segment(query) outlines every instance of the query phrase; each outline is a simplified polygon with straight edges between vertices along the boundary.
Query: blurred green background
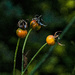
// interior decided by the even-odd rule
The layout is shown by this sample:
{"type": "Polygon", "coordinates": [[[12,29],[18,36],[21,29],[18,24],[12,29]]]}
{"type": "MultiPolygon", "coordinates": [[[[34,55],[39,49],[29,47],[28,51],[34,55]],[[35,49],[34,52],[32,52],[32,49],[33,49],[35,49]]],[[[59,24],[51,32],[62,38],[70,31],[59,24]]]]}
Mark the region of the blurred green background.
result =
{"type": "MultiPolygon", "coordinates": [[[[71,20],[75,15],[75,0],[0,0],[0,75],[12,75],[13,67],[13,62],[14,54],[16,46],[16,45],[18,38],[15,32],[16,32],[17,26],[17,22],[21,19],[29,19],[29,23],[36,14],[41,15],[44,21],[47,26],[42,28],[39,32],[37,32],[33,30],[30,35],[27,42],[25,50],[26,53],[29,49],[31,51],[28,54],[28,63],[30,60],[40,47],[46,42],[45,40],[48,35],[52,34],[52,35],[57,31],[63,31],[65,27],[69,24],[71,20]]],[[[54,49],[52,53],[46,61],[40,67],[35,73],[34,75],[72,75],[72,72],[74,72],[75,60],[75,20],[74,22],[68,31],[60,41],[61,42],[65,44],[65,46],[61,46],[57,45],[54,49]]],[[[28,75],[29,75],[32,70],[39,61],[40,63],[40,61],[45,54],[46,53],[47,53],[50,47],[50,46],[47,45],[38,55],[35,59],[30,65],[28,68],[28,75]]],[[[17,58],[16,66],[16,70],[17,74],[15,75],[20,75],[21,65],[21,52],[24,40],[25,39],[21,39],[18,53],[17,58]]],[[[29,26],[28,31],[30,28],[29,26]]]]}

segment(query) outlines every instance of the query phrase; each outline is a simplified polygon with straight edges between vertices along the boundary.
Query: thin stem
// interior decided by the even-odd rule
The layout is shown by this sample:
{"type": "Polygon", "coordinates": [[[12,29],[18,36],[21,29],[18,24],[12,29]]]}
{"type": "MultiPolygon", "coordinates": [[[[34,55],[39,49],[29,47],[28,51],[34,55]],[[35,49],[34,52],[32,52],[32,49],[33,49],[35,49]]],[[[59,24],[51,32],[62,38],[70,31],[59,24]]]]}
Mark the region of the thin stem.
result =
{"type": "Polygon", "coordinates": [[[24,73],[28,67],[34,59],[38,54],[47,44],[46,42],[37,52],[32,58],[27,66],[23,72],[23,75],[24,73]]]}
{"type": "MultiPolygon", "coordinates": [[[[27,40],[29,35],[32,30],[33,29],[30,29],[25,39],[22,50],[22,71],[23,73],[23,55],[26,44],[27,40]]],[[[20,74],[23,75],[22,73],[20,74]]]]}
{"type": "MultiPolygon", "coordinates": [[[[51,46],[49,50],[40,61],[34,68],[29,75],[34,75],[35,71],[41,66],[50,55],[54,49],[57,44],[57,43],[53,46],[51,46]]],[[[70,23],[67,25],[60,36],[60,38],[64,38],[63,37],[72,25],[73,24],[75,20],[75,16],[74,16],[70,23]]]]}
{"type": "Polygon", "coordinates": [[[56,45],[52,46],[51,47],[47,53],[43,56],[43,60],[42,58],[39,63],[35,66],[29,75],[34,75],[35,71],[43,64],[48,57],[49,55],[50,57],[50,53],[51,54],[53,49],[56,45]]]}
{"type": "Polygon", "coordinates": [[[14,64],[13,71],[13,75],[15,75],[15,71],[16,63],[16,58],[18,50],[19,42],[20,42],[20,38],[18,38],[17,44],[14,57],[14,64]]]}

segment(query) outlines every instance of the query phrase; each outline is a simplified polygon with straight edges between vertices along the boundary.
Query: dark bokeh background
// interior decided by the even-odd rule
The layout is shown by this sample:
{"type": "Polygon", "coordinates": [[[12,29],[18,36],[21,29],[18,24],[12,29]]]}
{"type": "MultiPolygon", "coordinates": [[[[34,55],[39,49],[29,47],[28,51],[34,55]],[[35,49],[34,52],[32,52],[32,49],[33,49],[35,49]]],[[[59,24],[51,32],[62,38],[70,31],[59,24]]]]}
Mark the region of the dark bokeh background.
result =
{"type": "MultiPolygon", "coordinates": [[[[16,45],[18,38],[15,33],[17,28],[17,22],[21,19],[29,19],[29,23],[31,20],[36,14],[41,15],[44,21],[47,26],[42,28],[39,32],[37,32],[33,30],[30,35],[27,42],[25,50],[26,53],[28,49],[30,51],[28,55],[28,60],[29,62],[32,57],[37,51],[45,42],[46,36],[50,35],[48,34],[53,34],[57,31],[63,31],[64,28],[69,24],[71,20],[75,15],[75,0],[0,0],[0,75],[12,75],[13,67],[13,59],[16,46],[16,45]]],[[[57,45],[54,49],[54,50],[51,56],[46,60],[42,66],[40,66],[39,70],[36,71],[35,75],[72,75],[73,69],[74,71],[75,59],[75,21],[68,31],[61,40],[61,42],[65,44],[64,48],[63,46],[61,46],[57,45]]],[[[31,64],[28,69],[28,75],[31,71],[35,66],[40,61],[44,54],[48,51],[50,46],[47,45],[39,54],[36,58],[31,64]]],[[[15,75],[19,75],[19,73],[21,69],[21,52],[24,40],[25,39],[21,39],[18,53],[17,58],[17,66],[16,64],[17,74],[15,75]]],[[[30,29],[29,27],[28,30],[30,29]]]]}

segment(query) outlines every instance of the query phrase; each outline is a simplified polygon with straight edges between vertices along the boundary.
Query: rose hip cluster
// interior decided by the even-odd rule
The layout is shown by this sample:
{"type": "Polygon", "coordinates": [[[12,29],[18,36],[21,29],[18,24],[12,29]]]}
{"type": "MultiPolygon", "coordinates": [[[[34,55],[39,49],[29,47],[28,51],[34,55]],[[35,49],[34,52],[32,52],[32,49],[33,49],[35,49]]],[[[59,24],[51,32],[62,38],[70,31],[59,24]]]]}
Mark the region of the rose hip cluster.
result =
{"type": "MultiPolygon", "coordinates": [[[[17,36],[21,38],[22,38],[26,37],[27,33],[28,22],[24,20],[20,20],[18,23],[18,27],[19,27],[16,31],[17,36]]],[[[37,31],[41,29],[42,26],[47,26],[43,24],[43,19],[41,17],[43,16],[39,15],[41,16],[36,15],[34,18],[33,17],[30,23],[30,27],[34,30],[38,30],[37,31]]],[[[48,35],[46,39],[47,44],[50,45],[54,45],[56,41],[58,41],[56,42],[60,45],[62,45],[62,44],[58,42],[59,37],[58,33],[62,32],[61,31],[57,31],[57,33],[56,31],[54,35],[48,35]]]]}

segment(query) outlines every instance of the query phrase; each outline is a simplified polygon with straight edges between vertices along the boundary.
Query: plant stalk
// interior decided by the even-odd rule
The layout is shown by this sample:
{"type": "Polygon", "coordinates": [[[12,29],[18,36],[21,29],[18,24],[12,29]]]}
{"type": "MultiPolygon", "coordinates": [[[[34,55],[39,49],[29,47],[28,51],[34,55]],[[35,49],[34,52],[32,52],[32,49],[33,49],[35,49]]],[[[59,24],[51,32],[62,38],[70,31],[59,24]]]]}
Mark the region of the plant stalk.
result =
{"type": "Polygon", "coordinates": [[[19,44],[20,40],[20,38],[18,38],[17,44],[14,57],[14,64],[13,71],[13,75],[15,75],[15,70],[16,64],[16,60],[18,49],[19,44]]]}
{"type": "Polygon", "coordinates": [[[32,58],[27,66],[23,72],[23,75],[24,73],[28,67],[34,59],[38,54],[47,44],[46,42],[36,53],[32,58]]]}
{"type": "MultiPolygon", "coordinates": [[[[29,35],[32,30],[33,29],[30,29],[25,39],[22,50],[22,65],[21,69],[22,67],[22,73],[23,71],[23,57],[24,51],[26,44],[27,40],[29,35]]],[[[23,73],[20,74],[23,75],[23,73]]]]}

